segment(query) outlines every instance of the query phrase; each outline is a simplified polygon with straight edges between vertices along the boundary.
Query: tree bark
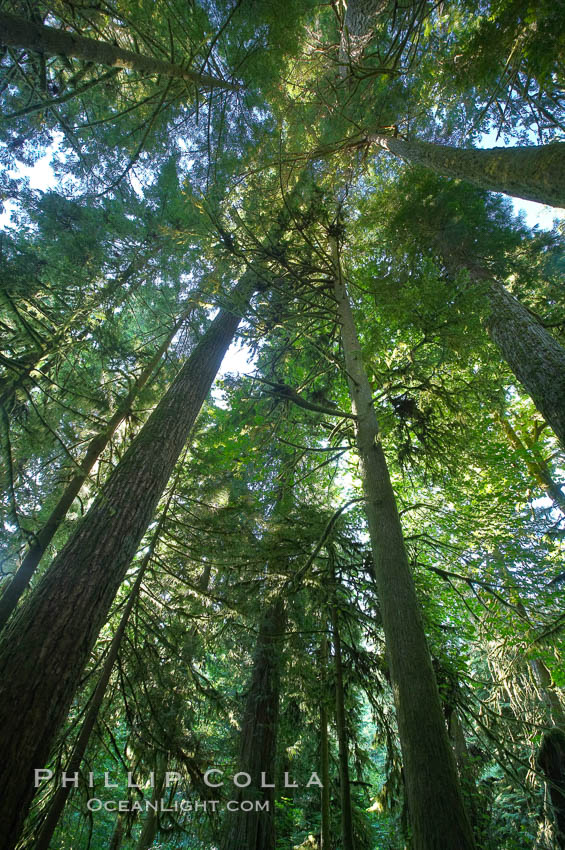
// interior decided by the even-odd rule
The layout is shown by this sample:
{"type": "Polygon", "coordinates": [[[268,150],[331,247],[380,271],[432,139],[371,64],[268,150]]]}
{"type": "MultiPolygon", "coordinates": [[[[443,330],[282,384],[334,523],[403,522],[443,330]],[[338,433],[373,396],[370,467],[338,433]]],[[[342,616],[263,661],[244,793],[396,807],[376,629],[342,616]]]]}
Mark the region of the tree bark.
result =
{"type": "MultiPolygon", "coordinates": [[[[336,684],[336,698],[335,702],[336,718],[336,730],[338,742],[341,812],[342,841],[344,850],[354,850],[354,845],[352,811],[348,750],[348,739],[344,695],[343,665],[338,615],[335,595],[335,582],[334,585],[334,594],[330,607],[330,611],[334,649],[334,665],[336,684]]],[[[333,560],[331,554],[329,560],[333,560]]]]}
{"type": "Polygon", "coordinates": [[[500,284],[493,281],[488,291],[490,311],[486,324],[489,335],[501,352],[504,359],[565,448],[565,350],[526,308],[500,284]]]}
{"type": "Polygon", "coordinates": [[[468,148],[459,148],[416,140],[409,140],[369,133],[365,140],[409,162],[426,166],[442,176],[453,177],[468,181],[490,191],[499,192],[524,199],[558,207],[565,207],[565,142],[555,142],[542,146],[482,149],[468,148]]]}
{"type": "Polygon", "coordinates": [[[6,45],[31,50],[47,55],[61,55],[111,67],[127,69],[146,74],[167,76],[191,82],[203,88],[219,88],[232,91],[240,90],[240,86],[208,75],[199,74],[180,65],[176,65],[154,57],[143,55],[121,48],[116,45],[80,36],[73,33],[44,26],[29,20],[5,14],[0,14],[0,42],[6,45]]]}
{"type": "Polygon", "coordinates": [[[353,411],[357,416],[356,435],[380,608],[392,680],[403,760],[414,850],[474,850],[475,845],[470,824],[464,808],[453,752],[449,742],[437,686],[403,538],[401,524],[382,446],[369,382],[364,368],[361,350],[341,268],[337,240],[333,238],[334,290],[342,332],[342,343],[353,411]]]}
{"type": "Polygon", "coordinates": [[[277,598],[265,611],[258,634],[253,664],[253,669],[241,727],[238,772],[248,773],[252,780],[251,785],[238,791],[236,798],[268,803],[268,810],[227,813],[221,850],[275,850],[274,809],[274,788],[260,788],[261,774],[266,774],[267,783],[274,783],[281,671],[283,662],[282,649],[286,619],[283,599],[277,598]]]}
{"type": "Polygon", "coordinates": [[[340,62],[340,75],[342,79],[347,77],[348,67],[360,60],[364,49],[371,39],[373,26],[377,18],[385,11],[389,4],[387,0],[348,0],[340,40],[339,58],[340,62]]]}
{"type": "Polygon", "coordinates": [[[240,321],[241,310],[256,287],[255,276],[247,272],[232,293],[232,308],[221,310],[125,454],[79,527],[29,596],[4,629],[0,641],[0,737],[4,767],[0,782],[0,832],[5,838],[4,850],[13,849],[34,793],[34,769],[45,766],[54,737],[67,712],[85,664],[129,564],[139,544],[240,321]]]}
{"type": "Polygon", "coordinates": [[[447,717],[448,732],[452,742],[464,798],[476,839],[480,846],[484,839],[484,815],[480,808],[480,795],[475,778],[472,759],[469,752],[461,720],[456,706],[452,706],[447,717]]]}
{"type": "Polygon", "coordinates": [[[44,525],[34,537],[33,541],[19,568],[0,598],[0,630],[3,628],[29,583],[48,547],[76,497],[98,459],[107,446],[118,427],[127,415],[137,396],[150,378],[176,333],[188,314],[187,310],[175,325],[144,370],[142,371],[134,385],[119,405],[103,431],[92,438],[75,474],[65,489],[44,525]]]}
{"type": "Polygon", "coordinates": [[[326,633],[323,634],[320,649],[320,684],[321,688],[320,701],[320,775],[322,784],[321,795],[321,850],[330,850],[330,785],[329,762],[329,747],[327,693],[327,673],[328,643],[326,633]]]}
{"type": "MultiPolygon", "coordinates": [[[[139,594],[143,578],[152,557],[162,527],[162,519],[155,533],[149,550],[143,559],[139,571],[106,656],[100,676],[93,693],[81,729],[65,771],[70,776],[78,772],[88,745],[106,690],[121,644],[129,618],[139,594]]],[[[48,811],[35,844],[33,850],[48,850],[52,838],[72,788],[71,785],[60,785],[51,801],[48,811]]]]}
{"type": "Polygon", "coordinates": [[[468,272],[471,280],[485,291],[489,312],[485,323],[488,334],[497,347],[509,368],[524,388],[565,448],[565,350],[532,313],[528,310],[495,279],[492,272],[471,256],[464,246],[450,244],[441,230],[433,229],[430,234],[448,271],[453,275],[463,270],[468,272]]]}
{"type": "Polygon", "coordinates": [[[123,839],[123,819],[121,814],[118,814],[114,830],[109,847],[109,850],[121,850],[121,847],[123,839]]]}
{"type": "Polygon", "coordinates": [[[143,824],[141,832],[136,846],[136,850],[148,850],[152,845],[156,835],[159,824],[158,813],[154,806],[160,802],[163,793],[165,782],[165,774],[167,767],[167,760],[164,753],[157,753],[157,764],[155,772],[155,782],[151,799],[152,807],[148,808],[143,824]]]}
{"type": "Polygon", "coordinates": [[[555,821],[555,828],[557,845],[561,850],[565,850],[565,731],[556,727],[544,733],[536,761],[545,775],[548,785],[549,793],[555,821]]]}
{"type": "Polygon", "coordinates": [[[558,692],[555,685],[550,671],[541,658],[531,658],[529,664],[537,683],[540,688],[542,697],[549,709],[552,721],[555,725],[565,732],[565,711],[558,692]]]}

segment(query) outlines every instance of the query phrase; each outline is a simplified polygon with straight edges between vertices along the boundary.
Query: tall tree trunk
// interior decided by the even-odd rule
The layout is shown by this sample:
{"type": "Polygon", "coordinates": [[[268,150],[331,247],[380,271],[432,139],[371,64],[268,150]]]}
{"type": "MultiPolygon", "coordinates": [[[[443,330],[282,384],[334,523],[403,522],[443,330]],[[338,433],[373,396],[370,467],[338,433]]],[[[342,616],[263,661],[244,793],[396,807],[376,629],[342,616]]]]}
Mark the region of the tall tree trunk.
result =
{"type": "Polygon", "coordinates": [[[320,686],[321,690],[320,697],[320,770],[322,786],[321,793],[321,850],[330,850],[330,785],[329,762],[329,737],[328,732],[327,681],[328,641],[324,632],[320,647],[320,686]]]}
{"type": "Polygon", "coordinates": [[[451,739],[464,797],[476,839],[480,847],[484,840],[483,834],[485,825],[484,815],[480,809],[480,795],[474,775],[472,758],[469,752],[461,720],[456,706],[451,706],[447,718],[449,735],[451,739]]]}
{"type": "Polygon", "coordinates": [[[544,734],[537,757],[537,762],[546,777],[555,823],[555,829],[557,845],[561,850],[565,850],[565,731],[555,726],[544,734]]]}
{"type": "Polygon", "coordinates": [[[221,310],[121,460],[80,525],[31,594],[7,624],[0,639],[0,737],[4,768],[0,781],[0,834],[5,836],[4,850],[13,849],[34,793],[34,769],[45,765],[54,737],[67,712],[85,664],[129,564],[148,525],[177,460],[239,324],[241,311],[256,287],[254,274],[246,273],[232,294],[233,308],[221,310]]]}
{"type": "Polygon", "coordinates": [[[344,23],[349,35],[359,38],[370,35],[372,27],[376,20],[386,9],[389,4],[389,0],[348,0],[345,13],[344,23]]]}
{"type": "Polygon", "coordinates": [[[461,246],[452,244],[447,240],[443,231],[431,228],[430,235],[438,250],[446,269],[454,275],[461,271],[467,271],[472,281],[484,291],[490,310],[485,323],[487,331],[509,368],[524,388],[565,448],[565,350],[532,313],[528,310],[494,278],[492,272],[461,246]]]}
{"type": "Polygon", "coordinates": [[[482,149],[468,148],[459,148],[416,140],[409,140],[370,133],[365,140],[405,160],[428,167],[440,175],[462,179],[488,190],[558,207],[565,206],[565,142],[555,142],[541,146],[482,149]]]}
{"type": "Polygon", "coordinates": [[[500,284],[493,281],[487,293],[491,311],[487,321],[487,329],[490,336],[500,350],[504,359],[565,448],[565,350],[528,310],[500,284]]]}
{"type": "Polygon", "coordinates": [[[405,549],[400,520],[380,437],[370,385],[364,368],[361,350],[341,268],[337,240],[333,238],[334,290],[342,332],[342,342],[352,406],[357,417],[356,435],[378,594],[393,687],[403,760],[414,850],[471,850],[475,847],[471,827],[464,808],[453,752],[449,741],[407,554],[405,549]]]}
{"type": "Polygon", "coordinates": [[[122,844],[124,827],[123,826],[123,819],[121,814],[118,814],[117,818],[116,823],[109,847],[109,850],[121,850],[121,846],[122,844]]]}
{"type": "MultiPolygon", "coordinates": [[[[333,598],[330,604],[330,612],[332,627],[332,636],[334,647],[334,664],[336,684],[336,699],[335,703],[336,717],[336,730],[338,743],[341,809],[341,819],[343,850],[354,850],[351,792],[349,769],[347,725],[346,721],[342,655],[338,613],[335,586],[335,576],[333,576],[333,598]]],[[[330,548],[330,561],[334,560],[330,548]]]]}
{"type": "Polygon", "coordinates": [[[34,537],[33,541],[18,570],[0,598],[0,630],[3,628],[29,583],[48,547],[76,497],[98,459],[109,443],[120,424],[128,414],[134,401],[152,375],[174,336],[190,311],[185,311],[174,327],[140,375],[131,389],[123,399],[104,429],[92,438],[75,474],[65,489],[44,525],[34,537]]]}
{"type": "Polygon", "coordinates": [[[187,81],[204,88],[219,88],[234,91],[240,90],[240,86],[208,75],[199,74],[180,65],[176,65],[154,57],[142,55],[119,47],[113,44],[83,37],[66,31],[44,26],[29,20],[6,14],[0,14],[0,42],[6,45],[35,51],[47,55],[61,55],[71,58],[75,58],[101,65],[133,70],[145,74],[162,75],[187,81]]]}
{"type": "Polygon", "coordinates": [[[497,417],[510,443],[521,455],[531,476],[538,486],[543,489],[556,506],[565,517],[565,494],[558,483],[553,478],[551,472],[546,462],[541,457],[536,457],[533,451],[526,446],[505,416],[497,417]]]}
{"type": "Polygon", "coordinates": [[[550,671],[544,662],[541,658],[531,658],[529,663],[537,684],[540,688],[542,697],[549,710],[551,717],[553,723],[565,732],[565,711],[550,671]]]}
{"type": "Polygon", "coordinates": [[[155,782],[151,799],[152,806],[148,808],[143,824],[141,832],[136,846],[136,850],[148,850],[152,845],[156,835],[159,823],[158,816],[158,811],[154,808],[158,805],[163,793],[165,782],[165,775],[167,767],[167,759],[164,753],[157,753],[157,763],[155,773],[155,782]]]}
{"type": "MultiPolygon", "coordinates": [[[[148,551],[144,557],[135,582],[131,590],[117,629],[114,635],[106,656],[100,676],[93,693],[79,734],[74,746],[71,756],[65,768],[66,775],[78,773],[92,733],[121,644],[129,618],[140,592],[142,581],[148,566],[150,563],[161,532],[163,521],[171,501],[171,493],[164,512],[155,531],[148,551]]],[[[72,789],[71,785],[60,785],[52,799],[46,816],[34,846],[34,850],[48,850],[53,835],[72,789]]]]}
{"type": "Polygon", "coordinates": [[[260,626],[255,650],[251,680],[247,696],[240,736],[240,748],[237,771],[248,773],[252,780],[251,785],[237,792],[235,799],[242,800],[260,801],[269,805],[266,811],[243,811],[227,812],[221,850],[275,850],[274,811],[274,788],[260,788],[262,773],[268,783],[274,783],[281,671],[283,662],[282,648],[286,618],[283,599],[277,598],[266,609],[260,626]]]}

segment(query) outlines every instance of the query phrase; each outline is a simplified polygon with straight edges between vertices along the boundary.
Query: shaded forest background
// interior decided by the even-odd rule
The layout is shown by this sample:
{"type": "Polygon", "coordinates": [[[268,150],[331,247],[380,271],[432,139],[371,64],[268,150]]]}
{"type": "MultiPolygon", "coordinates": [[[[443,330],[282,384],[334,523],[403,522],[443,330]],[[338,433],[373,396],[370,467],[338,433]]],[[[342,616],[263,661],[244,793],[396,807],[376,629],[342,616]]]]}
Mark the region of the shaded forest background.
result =
{"type": "Polygon", "coordinates": [[[220,848],[224,850],[473,850],[565,849],[564,565],[565,317],[561,207],[565,206],[564,97],[565,13],[554,0],[356,0],[319,4],[310,0],[19,2],[0,3],[2,201],[11,218],[0,234],[0,417],[2,497],[0,644],[1,848],[220,848]],[[512,196],[556,207],[553,229],[531,228],[513,206],[512,196]],[[57,188],[35,191],[20,172],[49,155],[57,188]],[[78,788],[33,780],[39,768],[79,774],[78,788]],[[229,799],[268,802],[268,813],[226,812],[229,799]],[[89,798],[128,801],[128,811],[88,811],[89,798]],[[179,800],[221,800],[216,810],[175,811],[179,800]],[[222,359],[242,347],[248,363],[233,372],[222,359]],[[223,770],[226,786],[211,789],[204,780],[209,768],[223,770]],[[235,789],[229,777],[249,772],[250,788],[235,789]],[[173,811],[145,810],[160,799],[173,811]],[[263,770],[274,789],[258,788],[263,770]],[[315,771],[325,787],[306,784],[315,771]],[[118,788],[103,787],[106,770],[118,788]]]}

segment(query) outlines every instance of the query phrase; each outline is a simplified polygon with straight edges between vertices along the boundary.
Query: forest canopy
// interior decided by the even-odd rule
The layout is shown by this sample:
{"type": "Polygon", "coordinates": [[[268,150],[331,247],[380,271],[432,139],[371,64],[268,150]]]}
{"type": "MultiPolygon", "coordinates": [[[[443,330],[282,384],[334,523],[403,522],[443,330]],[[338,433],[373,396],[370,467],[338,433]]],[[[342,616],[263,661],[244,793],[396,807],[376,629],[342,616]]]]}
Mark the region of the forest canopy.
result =
{"type": "Polygon", "coordinates": [[[564,534],[565,530],[565,301],[562,209],[565,205],[565,15],[557,2],[521,0],[190,0],[3,1],[0,5],[0,202],[4,211],[0,233],[0,837],[1,850],[147,850],[565,850],[564,534]],[[546,205],[553,227],[530,226],[526,212],[529,202],[546,205]],[[26,176],[48,163],[48,185],[39,191],[26,176]]]}

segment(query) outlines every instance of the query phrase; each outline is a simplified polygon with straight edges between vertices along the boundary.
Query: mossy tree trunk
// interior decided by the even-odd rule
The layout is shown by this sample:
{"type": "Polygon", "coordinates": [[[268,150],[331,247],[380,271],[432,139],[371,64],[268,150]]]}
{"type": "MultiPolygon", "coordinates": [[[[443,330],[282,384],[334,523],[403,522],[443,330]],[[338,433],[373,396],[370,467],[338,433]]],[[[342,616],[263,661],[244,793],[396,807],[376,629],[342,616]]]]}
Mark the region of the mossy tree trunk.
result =
{"type": "Polygon", "coordinates": [[[124,827],[122,815],[118,814],[115,827],[112,836],[109,847],[109,850],[121,850],[124,832],[124,827]]]}
{"type": "Polygon", "coordinates": [[[267,806],[264,811],[242,811],[226,812],[223,839],[221,845],[222,850],[275,850],[274,805],[274,788],[260,788],[262,773],[267,785],[275,782],[275,764],[281,675],[283,662],[283,646],[286,617],[283,599],[277,597],[265,610],[258,633],[251,676],[240,733],[240,745],[237,771],[250,774],[251,784],[247,787],[239,789],[234,798],[239,802],[243,800],[257,801],[267,806]]]}
{"type": "Polygon", "coordinates": [[[200,74],[190,70],[181,65],[176,65],[155,57],[143,55],[120,47],[114,44],[80,36],[72,32],[45,26],[30,20],[0,13],[0,42],[6,45],[33,51],[48,55],[60,55],[70,58],[76,58],[99,65],[132,70],[145,74],[166,76],[190,82],[207,89],[215,87],[234,91],[239,89],[238,85],[207,75],[200,74]]]}
{"type": "Polygon", "coordinates": [[[565,711],[550,671],[542,659],[534,657],[530,659],[529,663],[537,685],[540,689],[542,697],[549,710],[553,723],[565,732],[565,711]]]}
{"type": "MultiPolygon", "coordinates": [[[[149,548],[142,561],[118,625],[105,658],[102,670],[89,703],[83,722],[65,771],[69,776],[79,772],[87,747],[103,701],[113,668],[117,658],[129,618],[140,593],[143,579],[152,558],[161,533],[163,522],[172,498],[171,490],[164,512],[153,535],[149,548]]],[[[72,789],[72,785],[60,785],[51,800],[48,811],[34,846],[34,850],[48,850],[54,833],[72,789]]]]}
{"type": "Polygon", "coordinates": [[[359,341],[341,267],[337,239],[333,239],[334,291],[342,333],[342,344],[353,410],[357,417],[356,435],[378,594],[395,700],[414,850],[472,850],[475,846],[471,827],[464,808],[453,752],[449,741],[412,575],[404,543],[398,510],[381,442],[370,385],[365,370],[359,341]]]}
{"type": "Polygon", "coordinates": [[[445,268],[453,276],[464,270],[480,292],[484,293],[489,308],[485,324],[488,333],[509,368],[531,398],[565,448],[565,349],[530,311],[501,284],[495,279],[491,270],[465,248],[447,240],[443,231],[435,229],[430,231],[430,236],[437,248],[445,268]]]}
{"type": "Polygon", "coordinates": [[[449,735],[452,743],[464,798],[475,836],[479,846],[483,843],[486,821],[481,806],[480,795],[475,778],[475,774],[473,766],[473,761],[468,749],[465,734],[458,711],[457,706],[452,706],[447,713],[447,720],[449,735]]]}
{"type": "Polygon", "coordinates": [[[555,727],[544,734],[537,758],[537,763],[545,775],[554,816],[555,828],[555,836],[559,850],[565,850],[565,733],[562,729],[555,727]]]}
{"type": "Polygon", "coordinates": [[[327,635],[324,634],[321,641],[320,650],[320,778],[322,783],[321,796],[321,850],[330,850],[330,784],[329,761],[328,707],[327,680],[328,644],[327,635]]]}
{"type": "Polygon", "coordinates": [[[159,826],[158,807],[163,794],[165,783],[165,777],[167,766],[167,757],[165,753],[158,752],[156,756],[156,768],[154,772],[155,777],[153,791],[151,797],[151,805],[148,809],[145,816],[141,832],[136,845],[136,850],[149,850],[153,843],[159,826]]]}
{"type": "Polygon", "coordinates": [[[352,813],[351,790],[349,767],[349,745],[345,706],[345,690],[343,670],[343,662],[337,596],[333,566],[334,560],[333,548],[329,546],[329,557],[332,573],[330,580],[332,584],[332,598],[330,602],[330,613],[332,628],[332,637],[334,654],[336,731],[338,743],[340,790],[340,802],[342,837],[343,846],[344,850],[354,850],[353,822],[352,813]]]}
{"type": "Polygon", "coordinates": [[[425,166],[441,175],[465,180],[488,190],[502,193],[528,200],[559,207],[565,206],[565,142],[555,142],[541,146],[482,149],[454,147],[416,140],[410,140],[370,133],[365,140],[409,162],[425,166]]]}
{"type": "Polygon", "coordinates": [[[524,306],[500,284],[492,282],[487,293],[491,313],[487,320],[487,330],[511,370],[522,385],[565,448],[565,350],[558,342],[524,306]]]}

